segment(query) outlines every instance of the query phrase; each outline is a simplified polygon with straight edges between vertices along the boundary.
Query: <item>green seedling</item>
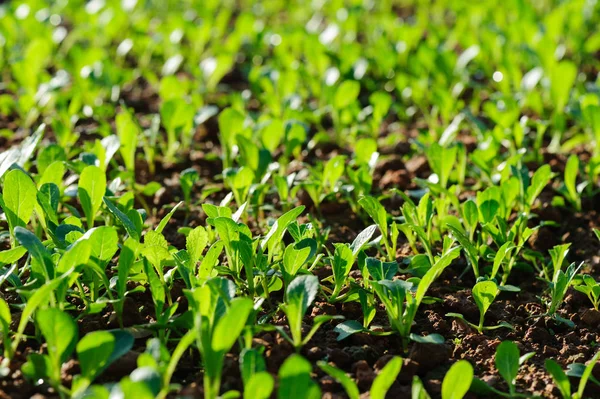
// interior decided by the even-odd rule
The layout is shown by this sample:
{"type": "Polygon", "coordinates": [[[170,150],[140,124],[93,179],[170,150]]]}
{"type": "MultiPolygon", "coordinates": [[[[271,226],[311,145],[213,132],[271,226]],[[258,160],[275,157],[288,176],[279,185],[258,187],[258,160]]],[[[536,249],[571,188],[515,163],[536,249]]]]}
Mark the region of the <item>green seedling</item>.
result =
{"type": "Polygon", "coordinates": [[[481,281],[474,286],[472,290],[472,295],[480,313],[479,324],[474,324],[466,320],[462,314],[454,313],[449,313],[445,316],[458,318],[474,329],[481,333],[486,330],[491,330],[504,327],[507,328],[513,328],[509,323],[502,322],[495,326],[484,326],[484,318],[486,313],[499,292],[498,287],[494,281],[481,281]]]}
{"type": "MultiPolygon", "coordinates": [[[[419,338],[410,333],[417,311],[424,299],[426,293],[430,286],[450,263],[459,256],[460,251],[460,247],[454,247],[448,251],[436,261],[423,277],[415,283],[409,281],[397,280],[382,280],[372,283],[377,296],[384,305],[392,330],[401,336],[404,350],[407,350],[409,339],[419,338]]],[[[432,337],[437,342],[436,337],[432,337]]]]}
{"type": "Polygon", "coordinates": [[[322,315],[316,316],[313,320],[313,325],[309,332],[303,338],[302,333],[302,325],[303,319],[309,307],[315,299],[319,289],[319,282],[317,276],[307,275],[303,275],[295,278],[288,286],[286,290],[285,302],[280,306],[287,318],[289,323],[291,338],[283,329],[278,328],[279,333],[291,343],[297,351],[310,340],[322,324],[334,319],[342,319],[342,316],[334,316],[322,315]]]}
{"type": "Polygon", "coordinates": [[[582,281],[579,285],[575,285],[574,288],[578,291],[584,293],[590,300],[595,310],[599,310],[600,300],[600,283],[594,280],[594,278],[589,275],[583,275],[581,279],[582,281]]]}
{"type": "Polygon", "coordinates": [[[567,375],[555,361],[551,359],[546,359],[545,364],[546,370],[549,372],[559,389],[563,399],[583,399],[588,380],[592,378],[592,372],[600,357],[600,352],[598,352],[590,361],[581,375],[577,391],[572,393],[571,383],[567,375]]]}
{"type": "MultiPolygon", "coordinates": [[[[402,365],[402,357],[395,356],[386,364],[374,380],[369,393],[371,398],[375,398],[384,399],[389,390],[400,372],[402,365]]],[[[322,370],[338,382],[344,389],[350,399],[358,399],[360,395],[358,386],[351,378],[347,376],[345,372],[323,361],[316,363],[322,370]]]]}
{"type": "Polygon", "coordinates": [[[186,293],[194,313],[194,323],[197,345],[202,356],[202,362],[204,369],[204,395],[206,399],[215,399],[220,395],[221,377],[225,355],[232,347],[244,329],[247,320],[253,308],[253,302],[248,298],[234,298],[235,288],[233,283],[222,278],[216,278],[208,281],[202,286],[186,293]]]}

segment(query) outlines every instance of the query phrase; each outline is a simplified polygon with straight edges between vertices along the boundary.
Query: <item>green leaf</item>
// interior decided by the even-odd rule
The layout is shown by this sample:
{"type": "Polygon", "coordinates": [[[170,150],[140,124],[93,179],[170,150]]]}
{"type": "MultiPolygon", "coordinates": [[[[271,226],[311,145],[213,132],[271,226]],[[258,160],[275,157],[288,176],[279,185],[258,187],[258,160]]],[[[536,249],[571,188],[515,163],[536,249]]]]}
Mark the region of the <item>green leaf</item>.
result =
{"type": "Polygon", "coordinates": [[[115,346],[115,338],[110,332],[104,331],[96,331],[86,334],[77,344],[76,349],[80,365],[82,376],[91,382],[107,367],[108,361],[115,346]]]}
{"type": "Polygon", "coordinates": [[[462,399],[469,390],[473,377],[473,368],[469,362],[465,360],[460,360],[451,366],[442,383],[442,399],[462,399]]]}
{"type": "Polygon", "coordinates": [[[186,248],[190,257],[191,263],[193,266],[197,263],[201,256],[209,241],[208,234],[205,228],[201,226],[198,226],[190,232],[186,238],[186,248]]]}
{"type": "Polygon", "coordinates": [[[139,242],[141,237],[141,233],[136,226],[126,214],[125,214],[115,205],[106,197],[104,197],[103,200],[108,210],[123,226],[129,235],[129,236],[139,242]]]}
{"type": "Polygon", "coordinates": [[[475,285],[472,290],[472,294],[475,302],[481,314],[484,315],[487,311],[494,300],[498,292],[498,288],[495,282],[487,280],[489,281],[482,281],[476,284],[475,285]]]}
{"type": "Polygon", "coordinates": [[[427,291],[429,287],[432,283],[451,263],[455,259],[460,255],[460,247],[455,247],[447,252],[439,259],[436,262],[425,274],[419,283],[417,287],[417,291],[415,295],[415,300],[417,304],[420,304],[427,291]]]}
{"type": "Polygon", "coordinates": [[[244,397],[247,398],[266,399],[270,398],[272,392],[274,388],[274,379],[267,371],[263,371],[253,374],[250,378],[244,389],[244,397]]]}
{"type": "Polygon", "coordinates": [[[271,227],[269,231],[262,241],[260,245],[264,248],[269,248],[269,252],[271,249],[275,244],[280,242],[288,226],[297,219],[304,210],[306,206],[299,206],[280,216],[271,227]]]}
{"type": "Polygon", "coordinates": [[[182,191],[184,195],[185,202],[189,205],[191,201],[191,195],[194,185],[199,179],[199,175],[197,171],[192,168],[188,168],[181,172],[180,179],[180,183],[182,191]]]}
{"type": "Polygon", "coordinates": [[[225,352],[230,350],[242,331],[253,307],[253,303],[251,299],[247,298],[234,298],[231,302],[230,306],[223,317],[216,324],[215,329],[212,335],[212,349],[215,351],[221,351],[225,352]]]}
{"type": "Polygon", "coordinates": [[[392,385],[395,381],[401,369],[403,361],[401,357],[396,356],[390,360],[380,372],[377,376],[373,382],[370,392],[370,397],[373,399],[384,399],[388,391],[392,385]]]}
{"type": "Polygon", "coordinates": [[[277,399],[287,399],[291,398],[298,399],[317,399],[321,398],[321,392],[319,386],[311,379],[310,374],[312,371],[312,366],[308,361],[298,354],[293,354],[287,358],[279,370],[279,388],[277,394],[277,399]]]}
{"type": "Polygon", "coordinates": [[[58,209],[60,197],[60,189],[53,183],[47,183],[42,185],[36,195],[37,200],[45,214],[48,219],[54,224],[58,225],[58,209]]]}
{"type": "Polygon", "coordinates": [[[105,172],[97,166],[89,165],[81,173],[78,186],[78,194],[85,216],[86,216],[88,228],[92,228],[93,226],[95,216],[100,208],[103,197],[106,191],[106,179],[105,172]]]}
{"type": "Polygon", "coordinates": [[[173,207],[169,213],[163,217],[158,225],[155,230],[158,233],[162,233],[168,222],[169,222],[173,215],[182,203],[183,202],[179,202],[173,207]]]}
{"type": "Polygon", "coordinates": [[[365,196],[358,201],[361,206],[369,215],[377,225],[381,231],[383,236],[387,237],[388,230],[387,219],[387,214],[384,207],[374,198],[372,197],[365,196]]]}
{"type": "Polygon", "coordinates": [[[76,324],[69,315],[55,308],[50,308],[37,311],[36,320],[42,334],[46,341],[50,358],[54,367],[59,367],[64,363],[74,350],[78,337],[78,329],[76,324]]]}
{"type": "Polygon", "coordinates": [[[377,225],[371,225],[364,229],[355,239],[350,246],[350,247],[355,258],[361,250],[368,244],[371,239],[377,228],[377,225]]]}
{"type": "Polygon", "coordinates": [[[3,198],[3,206],[11,232],[14,234],[14,229],[18,226],[25,227],[30,221],[36,202],[37,190],[34,183],[26,173],[19,169],[14,169],[6,175],[4,182],[2,200],[3,198]]]}
{"type": "Polygon", "coordinates": [[[534,174],[531,180],[531,184],[527,189],[527,204],[531,207],[545,186],[546,186],[553,175],[550,167],[547,163],[538,169],[534,174]]]}
{"type": "Polygon", "coordinates": [[[54,276],[54,265],[50,257],[50,253],[38,238],[31,231],[19,226],[15,228],[14,234],[17,241],[25,248],[26,248],[32,258],[36,259],[39,264],[44,266],[45,278],[51,280],[54,276]]]}
{"type": "Polygon", "coordinates": [[[27,253],[27,249],[22,246],[18,246],[9,250],[0,251],[0,264],[6,265],[16,262],[23,257],[24,254],[27,253]]]}
{"type": "Polygon", "coordinates": [[[417,335],[413,333],[411,333],[409,337],[413,341],[424,344],[433,344],[437,345],[444,344],[445,340],[443,336],[439,334],[434,333],[424,336],[417,335]]]}
{"type": "Polygon", "coordinates": [[[374,281],[387,280],[392,280],[393,276],[395,276],[398,271],[398,263],[394,261],[395,262],[383,262],[377,258],[368,257],[365,262],[367,270],[369,274],[374,281]]]}
{"type": "Polygon", "coordinates": [[[551,76],[551,84],[550,93],[556,112],[561,113],[563,112],[564,108],[568,102],[571,89],[575,81],[577,74],[577,67],[571,61],[561,61],[552,69],[551,76]]]}
{"type": "Polygon", "coordinates": [[[347,244],[335,244],[335,249],[332,266],[333,275],[335,286],[334,294],[338,294],[341,289],[346,282],[347,277],[349,274],[354,262],[354,256],[352,251],[347,244]]]}
{"type": "Polygon", "coordinates": [[[248,349],[246,348],[241,351],[240,358],[240,369],[244,385],[247,385],[251,377],[255,374],[266,370],[266,364],[264,358],[261,354],[262,350],[257,348],[252,348],[248,349]]]}
{"type": "Polygon", "coordinates": [[[311,275],[303,275],[295,278],[288,286],[286,292],[286,301],[282,308],[287,317],[294,340],[294,345],[298,347],[301,343],[302,320],[308,308],[314,300],[319,289],[319,281],[317,276],[311,275]]]}
{"type": "Polygon", "coordinates": [[[577,392],[578,398],[583,398],[586,385],[588,380],[592,377],[592,373],[600,357],[600,351],[598,351],[590,361],[586,367],[580,381],[577,392]]]}
{"type": "Polygon", "coordinates": [[[83,236],[85,237],[89,235],[89,240],[92,247],[92,256],[102,262],[107,262],[111,260],[118,250],[118,240],[119,240],[117,232],[115,228],[111,226],[100,226],[88,232],[83,236]]]}
{"type": "Polygon", "coordinates": [[[338,335],[336,339],[338,341],[340,341],[355,333],[363,332],[365,330],[362,324],[355,320],[347,320],[337,325],[334,330],[338,335]]]}
{"type": "Polygon", "coordinates": [[[495,363],[497,369],[500,374],[508,384],[512,391],[518,371],[519,367],[520,352],[516,344],[510,341],[504,341],[496,348],[495,363]]]}
{"type": "Polygon", "coordinates": [[[167,259],[171,256],[168,249],[168,243],[162,234],[155,231],[148,231],[144,237],[144,244],[142,249],[141,254],[149,260],[151,264],[157,268],[161,268],[161,262],[167,259]]]}
{"type": "Polygon", "coordinates": [[[334,102],[333,100],[334,107],[338,110],[345,108],[354,102],[358,97],[360,90],[360,84],[356,81],[352,81],[348,80],[341,83],[338,87],[335,93],[334,102]]]}
{"type": "Polygon", "coordinates": [[[124,162],[126,169],[132,173],[135,169],[135,155],[137,144],[137,140],[140,135],[139,127],[133,119],[132,115],[126,110],[117,114],[115,121],[116,129],[120,144],[119,150],[124,162]]]}
{"type": "Polygon", "coordinates": [[[297,274],[300,269],[308,260],[312,252],[311,247],[302,245],[302,241],[297,243],[293,243],[287,246],[284,253],[283,262],[283,272],[287,275],[286,278],[290,280],[297,274]]]}
{"type": "Polygon", "coordinates": [[[414,399],[431,399],[429,395],[425,389],[422,382],[416,374],[413,378],[413,380],[411,390],[411,398],[414,399]]]}
{"type": "Polygon", "coordinates": [[[320,368],[330,376],[335,379],[338,383],[342,385],[347,394],[350,399],[359,399],[360,393],[358,387],[354,381],[342,370],[330,365],[324,361],[320,361],[316,363],[320,368]]]}
{"type": "Polygon", "coordinates": [[[328,189],[334,191],[337,183],[344,173],[345,165],[345,161],[346,157],[342,155],[339,155],[332,158],[326,163],[324,168],[322,177],[323,181],[323,187],[328,189]]]}
{"type": "Polygon", "coordinates": [[[470,230],[471,230],[477,225],[479,212],[477,205],[474,201],[468,199],[463,205],[463,217],[465,222],[470,230]]]}
{"type": "Polygon", "coordinates": [[[545,367],[552,377],[554,382],[559,389],[563,398],[571,398],[571,387],[569,379],[565,373],[562,369],[554,360],[550,359],[545,359],[545,367]]]}

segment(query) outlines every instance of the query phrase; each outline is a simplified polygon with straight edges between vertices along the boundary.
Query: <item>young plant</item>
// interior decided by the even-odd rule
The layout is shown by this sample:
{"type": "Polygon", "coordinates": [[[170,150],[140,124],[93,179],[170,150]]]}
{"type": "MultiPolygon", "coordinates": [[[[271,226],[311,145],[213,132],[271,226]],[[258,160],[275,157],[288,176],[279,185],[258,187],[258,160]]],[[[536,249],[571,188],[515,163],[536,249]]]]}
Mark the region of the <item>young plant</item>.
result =
{"type": "Polygon", "coordinates": [[[34,353],[29,355],[27,362],[23,366],[23,373],[29,378],[36,381],[40,379],[47,380],[60,396],[61,398],[70,396],[67,388],[62,386],[61,375],[61,369],[62,365],[69,358],[77,343],[78,335],[78,329],[76,324],[69,315],[55,308],[38,310],[36,317],[37,324],[47,344],[48,355],[34,353]]]}
{"type": "Polygon", "coordinates": [[[180,179],[180,183],[182,191],[184,196],[184,200],[186,208],[189,211],[191,207],[191,197],[193,187],[194,189],[194,184],[199,180],[199,176],[197,171],[193,168],[189,168],[181,172],[180,179]]]}
{"type": "Polygon", "coordinates": [[[194,313],[194,327],[196,331],[196,341],[201,354],[204,371],[204,395],[206,399],[216,399],[220,394],[221,377],[225,354],[229,351],[240,335],[253,308],[253,301],[248,298],[234,298],[235,290],[235,285],[231,282],[222,278],[215,278],[207,281],[204,285],[186,293],[194,313]]]}
{"type": "MultiPolygon", "coordinates": [[[[428,289],[446,267],[450,265],[452,261],[458,257],[460,252],[460,247],[455,247],[448,250],[444,255],[440,257],[416,284],[412,282],[400,280],[392,280],[386,279],[371,283],[378,297],[384,305],[392,329],[402,337],[403,350],[407,351],[409,339],[417,339],[421,338],[410,333],[418,309],[423,300],[428,289]]],[[[431,338],[437,340],[439,336],[431,338]]]]}
{"type": "Polygon", "coordinates": [[[319,282],[318,277],[311,275],[303,275],[295,278],[288,286],[286,290],[285,302],[280,306],[287,318],[289,323],[291,338],[282,328],[278,328],[279,333],[292,344],[297,351],[311,339],[321,325],[331,320],[344,318],[341,316],[334,316],[322,315],[316,316],[313,320],[313,325],[311,329],[305,337],[302,336],[302,321],[309,307],[314,300],[319,290],[319,282]]]}
{"type": "Polygon", "coordinates": [[[565,167],[563,184],[558,191],[569,201],[576,211],[581,211],[581,199],[583,191],[587,184],[587,182],[577,185],[577,178],[579,171],[579,160],[576,154],[572,154],[568,159],[565,167]]]}
{"type": "Polygon", "coordinates": [[[375,223],[381,232],[381,238],[380,240],[383,244],[388,261],[396,261],[396,249],[399,232],[396,224],[394,222],[389,229],[388,224],[388,215],[385,209],[376,198],[365,196],[358,201],[360,205],[367,213],[375,223]]]}
{"type": "Polygon", "coordinates": [[[581,375],[577,391],[572,393],[571,383],[568,376],[554,360],[548,358],[545,362],[546,369],[552,377],[560,392],[563,399],[584,399],[585,390],[588,380],[593,379],[592,372],[600,357],[600,352],[598,352],[590,361],[581,375]]]}
{"type": "Polygon", "coordinates": [[[581,279],[583,281],[579,285],[575,285],[574,288],[578,291],[583,293],[588,296],[595,310],[599,310],[600,300],[600,283],[594,280],[593,276],[587,275],[583,275],[581,279]]]}
{"type": "Polygon", "coordinates": [[[578,267],[574,262],[569,266],[565,272],[558,270],[553,279],[549,284],[551,298],[547,305],[547,311],[545,315],[551,317],[572,327],[574,327],[574,323],[567,319],[562,318],[556,313],[558,309],[563,302],[563,300],[579,269],[583,266],[583,261],[578,267]]]}
{"type": "Polygon", "coordinates": [[[479,324],[474,324],[466,320],[466,319],[462,314],[456,313],[449,313],[445,316],[458,318],[474,329],[481,333],[485,330],[491,330],[504,327],[513,329],[511,325],[505,322],[502,322],[495,326],[484,326],[484,318],[486,313],[499,292],[498,287],[495,282],[489,280],[487,281],[482,281],[476,284],[475,285],[472,290],[472,295],[480,313],[479,324]]]}
{"type": "Polygon", "coordinates": [[[90,165],[85,168],[81,173],[78,186],[78,196],[86,218],[88,228],[92,228],[94,224],[94,219],[102,204],[106,189],[106,176],[103,170],[96,166],[90,165]]]}
{"type": "Polygon", "coordinates": [[[510,341],[503,341],[497,346],[495,357],[495,366],[499,373],[508,385],[509,392],[503,392],[488,385],[477,377],[473,379],[472,391],[475,393],[488,396],[491,395],[498,397],[515,398],[529,398],[529,395],[518,393],[516,390],[516,379],[520,367],[536,353],[530,352],[521,356],[517,345],[510,341]]]}
{"type": "Polygon", "coordinates": [[[509,397],[513,398],[519,396],[516,391],[516,378],[520,367],[530,358],[534,355],[534,351],[521,356],[517,345],[510,341],[504,341],[496,348],[495,362],[496,368],[507,384],[509,388],[509,397]]]}
{"type": "MultiPolygon", "coordinates": [[[[390,359],[373,381],[369,394],[371,398],[378,399],[385,399],[387,393],[396,379],[401,369],[403,360],[398,355],[390,359]]],[[[351,378],[347,376],[345,372],[323,361],[319,361],[317,364],[321,369],[341,385],[350,399],[359,399],[360,395],[358,385],[351,378]]]]}

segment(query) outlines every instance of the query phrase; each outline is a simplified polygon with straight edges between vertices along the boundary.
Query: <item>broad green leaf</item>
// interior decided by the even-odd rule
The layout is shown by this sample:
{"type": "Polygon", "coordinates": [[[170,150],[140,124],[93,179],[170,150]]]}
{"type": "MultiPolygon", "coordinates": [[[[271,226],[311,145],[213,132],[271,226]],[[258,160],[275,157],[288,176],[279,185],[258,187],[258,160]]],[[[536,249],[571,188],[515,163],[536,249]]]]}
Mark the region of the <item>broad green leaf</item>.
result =
{"type": "Polygon", "coordinates": [[[50,279],[54,278],[54,265],[50,257],[50,253],[38,238],[31,231],[19,226],[15,228],[14,234],[17,241],[25,248],[26,248],[32,258],[36,259],[39,264],[44,266],[45,278],[50,279]]]}
{"type": "Polygon", "coordinates": [[[9,250],[0,251],[0,264],[11,264],[17,261],[22,258],[25,253],[27,253],[27,249],[22,246],[18,246],[9,250]]]}
{"type": "Polygon", "coordinates": [[[36,198],[37,190],[34,183],[26,173],[19,169],[15,169],[6,174],[4,181],[2,198],[3,200],[3,207],[11,230],[14,234],[14,229],[18,226],[25,227],[30,221],[36,202],[36,198]]]}
{"type": "Polygon", "coordinates": [[[106,190],[106,179],[105,172],[97,166],[90,165],[83,170],[80,176],[78,187],[78,195],[83,209],[86,216],[88,228],[93,227],[95,217],[102,204],[103,197],[106,190]]]}
{"type": "Polygon", "coordinates": [[[496,350],[495,361],[496,368],[500,374],[509,385],[510,386],[514,385],[517,375],[519,367],[520,352],[516,344],[510,341],[502,341],[496,350]]]}
{"type": "Polygon", "coordinates": [[[189,254],[192,265],[195,265],[201,257],[203,252],[207,245],[209,240],[207,231],[203,226],[198,226],[191,231],[186,238],[186,248],[189,254]]]}
{"type": "Polygon", "coordinates": [[[401,369],[403,361],[401,357],[396,356],[390,360],[380,372],[375,379],[371,388],[370,393],[370,397],[373,399],[385,399],[387,393],[390,388],[395,381],[401,369]]]}
{"type": "Polygon", "coordinates": [[[341,83],[336,90],[333,104],[336,109],[340,110],[347,107],[354,102],[357,98],[359,94],[360,88],[360,84],[356,81],[352,81],[348,80],[341,83]]]}
{"type": "Polygon", "coordinates": [[[282,239],[285,232],[288,226],[297,219],[304,210],[306,206],[299,206],[280,216],[271,227],[271,228],[267,234],[261,242],[261,246],[264,248],[269,248],[270,252],[271,248],[282,239]]]}
{"type": "Polygon", "coordinates": [[[489,281],[482,281],[476,284],[475,285],[472,290],[472,294],[475,302],[480,311],[481,314],[485,314],[494,300],[498,292],[498,288],[495,282],[487,280],[489,281]]]}
{"type": "Polygon", "coordinates": [[[546,186],[553,175],[549,164],[543,164],[534,174],[531,180],[531,184],[527,189],[527,204],[531,207],[545,186],[546,186]]]}
{"type": "Polygon", "coordinates": [[[469,229],[473,229],[477,225],[478,219],[478,208],[475,202],[471,200],[467,200],[463,205],[463,216],[466,223],[469,229]]]}
{"type": "Polygon", "coordinates": [[[171,256],[168,250],[168,243],[162,234],[155,231],[148,231],[144,237],[144,243],[141,252],[141,254],[149,260],[151,264],[158,268],[162,267],[161,266],[161,262],[167,259],[171,256]]]}
{"type": "Polygon", "coordinates": [[[451,366],[442,383],[442,399],[462,399],[469,390],[473,377],[473,368],[469,362],[465,360],[459,360],[451,366]]]}
{"type": "Polygon", "coordinates": [[[215,351],[221,351],[225,352],[230,350],[242,331],[253,308],[253,302],[248,298],[236,298],[231,301],[230,306],[223,317],[216,324],[212,337],[212,349],[215,351]]]}
{"type": "Polygon", "coordinates": [[[267,371],[263,371],[253,374],[250,378],[244,389],[244,397],[248,398],[265,399],[269,399],[274,388],[274,379],[267,371]]]}
{"type": "Polygon", "coordinates": [[[37,310],[36,320],[41,332],[45,339],[48,347],[48,353],[53,362],[53,367],[60,367],[67,359],[75,348],[78,337],[78,329],[76,324],[69,315],[55,308],[37,310]]]}
{"type": "Polygon", "coordinates": [[[108,361],[115,346],[115,338],[109,331],[95,331],[87,334],[77,343],[76,349],[81,369],[81,375],[91,382],[103,371],[108,364],[108,361]]]}
{"type": "Polygon", "coordinates": [[[297,274],[300,269],[308,260],[311,255],[311,247],[307,246],[302,246],[300,241],[300,243],[294,243],[287,246],[285,250],[283,260],[283,265],[284,271],[289,277],[287,278],[293,278],[297,274]]]}
{"type": "Polygon", "coordinates": [[[279,386],[277,394],[277,399],[287,399],[291,398],[298,399],[317,399],[321,398],[321,392],[319,386],[311,379],[310,374],[312,371],[312,366],[308,361],[298,354],[291,354],[285,361],[279,370],[279,386]]]}
{"type": "MultiPolygon", "coordinates": [[[[89,236],[89,241],[92,246],[92,256],[103,262],[107,262],[111,260],[118,250],[118,242],[119,240],[117,232],[115,228],[111,226],[99,226],[93,230],[89,236]]],[[[88,235],[89,231],[84,236],[84,237],[88,235]]]]}
{"type": "Polygon", "coordinates": [[[334,256],[332,262],[332,267],[335,286],[337,292],[344,285],[347,277],[353,265],[354,261],[354,256],[352,251],[347,244],[335,244],[335,249],[334,256]]]}

